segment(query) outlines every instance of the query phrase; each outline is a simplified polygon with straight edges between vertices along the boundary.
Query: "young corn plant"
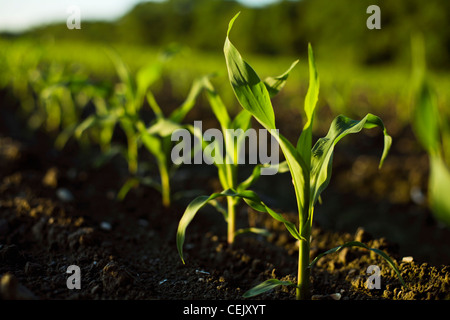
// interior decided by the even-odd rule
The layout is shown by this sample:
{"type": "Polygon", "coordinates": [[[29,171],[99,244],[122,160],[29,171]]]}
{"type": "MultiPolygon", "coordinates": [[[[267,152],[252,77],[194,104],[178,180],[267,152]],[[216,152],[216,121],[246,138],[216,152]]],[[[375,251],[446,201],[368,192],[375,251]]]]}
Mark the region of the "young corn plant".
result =
{"type": "Polygon", "coordinates": [[[130,176],[119,191],[117,196],[119,200],[123,200],[131,188],[141,184],[150,186],[161,192],[163,207],[169,207],[171,203],[171,195],[170,176],[176,168],[170,166],[170,152],[172,147],[171,136],[173,131],[182,127],[181,123],[187,114],[193,107],[201,88],[199,81],[194,82],[185,101],[166,118],[149,87],[161,76],[162,67],[160,63],[151,63],[138,70],[134,78],[121,58],[113,51],[108,51],[109,54],[115,65],[120,81],[111,100],[107,102],[101,95],[95,94],[93,99],[96,109],[96,113],[86,118],[74,131],[76,137],[80,138],[85,131],[95,129],[98,135],[97,140],[104,155],[104,158],[108,158],[118,153],[122,153],[127,160],[130,176]],[[155,159],[159,172],[160,182],[148,176],[141,176],[138,166],[139,162],[138,153],[142,144],[155,159]],[[125,152],[120,148],[112,147],[112,141],[114,130],[117,123],[125,134],[127,141],[127,146],[125,152]],[[148,126],[141,117],[140,111],[146,100],[156,117],[148,126]]]}
{"type": "MultiPolygon", "coordinates": [[[[194,131],[194,134],[202,140],[201,145],[206,155],[214,153],[209,161],[215,164],[217,168],[219,180],[224,190],[236,190],[241,193],[246,190],[258,179],[261,174],[261,170],[269,169],[267,165],[258,164],[254,168],[250,176],[245,180],[238,184],[238,175],[239,159],[242,155],[243,149],[245,145],[246,131],[251,127],[251,115],[247,110],[243,110],[236,115],[234,119],[231,118],[222,100],[212,85],[208,77],[203,77],[203,87],[212,110],[220,124],[222,135],[224,141],[213,140],[212,142],[208,143],[203,140],[200,133],[194,131]],[[222,141],[225,150],[222,150],[222,141]]],[[[228,244],[233,244],[235,237],[238,235],[249,232],[262,234],[266,234],[265,230],[258,228],[245,228],[236,230],[236,208],[240,200],[239,198],[231,197],[227,197],[227,209],[223,208],[215,199],[221,195],[216,193],[210,196],[199,196],[192,201],[188,206],[179,223],[177,234],[177,245],[180,256],[184,263],[182,247],[185,239],[186,228],[200,209],[208,203],[213,206],[222,213],[227,224],[227,240],[228,244]]],[[[282,76],[266,79],[266,84],[274,96],[282,88],[286,80],[290,70],[294,67],[297,61],[282,76]]]]}
{"type": "MultiPolygon", "coordinates": [[[[143,121],[137,121],[136,125],[139,131],[139,138],[148,151],[153,155],[156,160],[160,176],[160,183],[147,178],[141,181],[151,185],[161,192],[163,207],[170,207],[172,195],[171,189],[171,176],[179,166],[171,163],[171,152],[174,144],[171,136],[173,132],[179,129],[186,128],[190,129],[190,126],[181,124],[188,112],[195,106],[196,99],[202,88],[200,80],[195,80],[187,97],[184,102],[166,118],[150,90],[147,94],[147,101],[155,113],[156,119],[151,122],[149,126],[146,126],[143,121]]],[[[123,198],[128,187],[127,186],[119,193],[119,197],[123,198]]],[[[139,183],[139,180],[135,179],[129,181],[132,184],[139,183]]]]}
{"type": "Polygon", "coordinates": [[[137,174],[138,168],[139,131],[135,125],[140,119],[140,111],[144,103],[145,98],[150,86],[158,79],[160,66],[156,64],[150,64],[141,68],[137,73],[134,79],[125,63],[118,54],[112,50],[108,50],[107,53],[114,64],[116,72],[119,78],[119,83],[116,84],[111,96],[105,97],[104,91],[99,88],[90,92],[91,98],[95,108],[95,113],[90,115],[86,118],[74,128],[73,133],[77,139],[81,139],[84,133],[89,131],[96,143],[98,143],[105,159],[118,153],[123,154],[127,162],[129,173],[133,176],[137,174]],[[120,145],[117,147],[112,144],[114,129],[118,125],[126,137],[127,144],[125,149],[120,145]]]}
{"type": "Polygon", "coordinates": [[[450,150],[445,146],[450,146],[450,126],[449,115],[445,112],[440,112],[437,102],[437,98],[429,82],[426,78],[425,53],[423,39],[421,36],[416,35],[412,42],[413,71],[412,82],[413,101],[412,114],[412,126],[419,142],[429,155],[430,165],[430,173],[428,181],[428,196],[429,206],[437,219],[450,226],[450,199],[447,192],[450,188],[450,154],[445,154],[450,150]]]}
{"type": "MultiPolygon", "coordinates": [[[[284,155],[291,175],[297,201],[299,220],[298,228],[266,205],[255,192],[248,190],[241,191],[229,189],[208,198],[213,199],[220,197],[235,197],[243,199],[249,206],[258,211],[268,213],[276,219],[283,222],[292,236],[299,241],[298,270],[297,283],[270,279],[246,292],[243,297],[250,297],[272,289],[281,285],[296,286],[296,299],[306,299],[310,297],[310,268],[322,255],[318,256],[315,260],[310,261],[310,241],[314,210],[314,206],[330,180],[334,147],[339,140],[349,134],[376,127],[380,127],[384,134],[384,148],[380,163],[380,168],[386,157],[392,141],[379,117],[369,114],[359,121],[353,120],[341,115],[335,118],[326,136],[319,139],[312,147],[312,128],[319,90],[319,80],[310,44],[308,50],[309,56],[310,82],[304,105],[304,110],[306,114],[306,122],[296,144],[292,145],[281,133],[274,135],[277,140],[284,155]]],[[[239,14],[230,21],[224,48],[224,52],[231,86],[241,106],[246,110],[265,128],[272,133],[276,128],[275,118],[269,91],[249,64],[245,62],[236,48],[229,40],[229,35],[234,22],[239,14]]],[[[368,247],[361,242],[353,241],[331,249],[323,254],[327,254],[338,251],[345,247],[355,246],[371,250],[385,259],[393,267],[403,284],[398,268],[383,251],[368,247]]],[[[194,206],[201,206],[203,202],[199,201],[194,206]]]]}

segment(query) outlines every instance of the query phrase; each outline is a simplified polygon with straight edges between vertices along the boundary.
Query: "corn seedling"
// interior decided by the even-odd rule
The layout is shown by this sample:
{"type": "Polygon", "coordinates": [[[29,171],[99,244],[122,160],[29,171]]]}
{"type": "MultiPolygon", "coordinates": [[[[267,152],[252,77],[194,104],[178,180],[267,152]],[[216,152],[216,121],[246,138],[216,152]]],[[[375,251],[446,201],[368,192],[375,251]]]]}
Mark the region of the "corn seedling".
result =
{"type": "Polygon", "coordinates": [[[70,64],[62,64],[54,62],[44,63],[41,56],[42,52],[38,50],[36,54],[28,55],[28,51],[24,52],[22,51],[31,49],[18,47],[16,55],[12,54],[5,57],[4,61],[5,73],[14,94],[20,101],[21,107],[21,112],[28,117],[28,125],[32,130],[40,128],[48,132],[55,133],[69,129],[79,122],[82,110],[86,104],[86,100],[82,99],[88,84],[86,75],[82,71],[74,69],[70,64]]]}
{"type": "MultiPolygon", "coordinates": [[[[148,151],[155,157],[159,171],[161,182],[160,184],[147,178],[145,181],[160,191],[162,195],[162,202],[165,207],[169,207],[171,203],[171,192],[170,181],[171,175],[177,169],[177,164],[171,165],[171,153],[173,146],[171,135],[174,131],[182,128],[189,127],[182,125],[182,121],[195,104],[196,99],[202,88],[200,80],[196,80],[193,84],[187,97],[184,102],[166,118],[151,92],[147,92],[147,99],[157,118],[147,127],[142,121],[137,121],[136,125],[139,131],[139,137],[142,142],[148,151]]],[[[124,197],[125,188],[119,193],[119,197],[124,197]]],[[[130,183],[134,184],[139,180],[131,180],[130,183]]]]}
{"type": "Polygon", "coordinates": [[[75,134],[78,138],[88,129],[97,128],[100,135],[98,139],[102,150],[109,156],[123,151],[119,148],[111,148],[111,142],[115,125],[119,124],[127,139],[127,149],[124,155],[128,163],[128,169],[131,176],[120,189],[117,196],[119,200],[123,200],[131,188],[135,187],[140,184],[151,186],[161,192],[163,205],[169,208],[171,201],[170,174],[176,169],[170,166],[170,152],[172,147],[171,136],[173,131],[182,127],[181,123],[194,104],[201,87],[198,82],[194,82],[186,100],[166,118],[149,87],[161,76],[162,67],[160,63],[152,63],[138,70],[134,79],[122,59],[114,51],[108,51],[115,65],[120,81],[109,104],[99,95],[95,96],[94,101],[96,108],[96,113],[85,119],[75,130],[75,134]],[[138,171],[138,152],[141,144],[155,157],[160,177],[160,182],[148,177],[140,177],[138,171]],[[147,127],[139,114],[145,100],[151,108],[156,117],[147,127]]]}
{"type": "Polygon", "coordinates": [[[412,125],[418,140],[429,155],[430,163],[430,173],[428,183],[428,195],[429,205],[436,218],[450,226],[450,199],[447,192],[450,188],[450,157],[446,158],[446,153],[445,142],[450,140],[450,128],[448,116],[445,112],[440,112],[437,103],[437,98],[426,78],[425,54],[424,49],[423,38],[417,35],[412,42],[413,71],[412,82],[412,90],[414,97],[412,112],[412,125]]]}
{"type": "MultiPolygon", "coordinates": [[[[203,83],[209,103],[220,125],[225,149],[224,152],[220,152],[222,141],[214,140],[208,145],[200,136],[202,148],[206,150],[210,149],[215,152],[210,161],[217,166],[219,180],[224,190],[236,190],[241,193],[246,190],[258,179],[261,174],[261,170],[268,169],[266,165],[259,164],[255,166],[250,176],[245,180],[238,184],[238,170],[239,160],[242,156],[243,148],[245,146],[246,132],[251,126],[251,115],[247,110],[243,110],[236,115],[234,119],[231,118],[222,100],[210,82],[208,77],[204,77],[203,83]]],[[[247,228],[236,230],[236,207],[241,199],[232,197],[227,197],[227,207],[225,210],[215,199],[219,194],[216,193],[210,196],[200,196],[194,199],[188,206],[179,223],[177,234],[177,245],[181,259],[184,261],[182,248],[184,242],[186,229],[198,211],[205,205],[209,203],[222,213],[227,224],[227,243],[232,244],[236,236],[247,232],[266,234],[265,230],[257,228],[247,228]]],[[[288,71],[281,76],[274,78],[268,78],[265,83],[274,96],[282,88],[290,71],[295,66],[295,62],[288,71]]],[[[198,132],[194,135],[199,136],[198,132]]]]}
{"type": "MultiPolygon", "coordinates": [[[[77,139],[81,139],[84,133],[89,131],[99,145],[105,159],[117,153],[122,153],[127,161],[129,174],[136,175],[138,168],[138,131],[135,126],[135,122],[139,119],[139,112],[143,103],[147,89],[157,77],[151,65],[142,68],[138,72],[135,82],[125,64],[116,52],[109,50],[107,52],[113,62],[120,81],[115,87],[114,91],[110,99],[105,98],[104,90],[99,87],[91,90],[89,94],[95,107],[95,113],[90,115],[75,127],[71,132],[77,139]],[[113,149],[112,144],[113,133],[117,123],[126,136],[127,143],[126,152],[119,147],[113,149]]],[[[60,146],[63,146],[67,139],[60,140],[60,146]]],[[[70,136],[69,132],[66,136],[70,136]]]]}
{"type": "MultiPolygon", "coordinates": [[[[319,90],[319,80],[314,60],[312,49],[310,45],[308,49],[309,56],[310,82],[304,105],[307,120],[295,147],[280,133],[275,136],[285,157],[287,165],[291,174],[296,196],[299,216],[299,227],[288,221],[280,214],[276,212],[263,203],[255,192],[248,190],[241,191],[230,189],[191,204],[191,211],[202,206],[204,201],[222,197],[237,197],[243,199],[249,206],[258,211],[269,213],[273,218],[283,222],[290,233],[299,243],[298,270],[297,284],[271,279],[257,286],[245,293],[244,297],[250,297],[261,293],[280,285],[287,285],[296,287],[296,299],[307,299],[310,295],[310,269],[316,260],[310,261],[310,241],[314,207],[321,193],[329,183],[331,176],[333,153],[334,147],[339,140],[349,134],[359,132],[365,128],[380,127],[384,134],[384,148],[380,163],[380,167],[386,157],[391,144],[391,138],[387,133],[382,120],[377,116],[369,114],[359,121],[353,120],[341,115],[335,118],[326,137],[319,139],[312,148],[312,127],[319,90]]],[[[266,129],[272,133],[276,129],[274,112],[270,98],[270,93],[266,86],[249,64],[245,62],[239,52],[229,40],[229,34],[238,13],[230,22],[224,47],[225,58],[231,86],[241,106],[246,110],[266,129]]],[[[402,281],[399,271],[392,260],[382,251],[370,248],[359,242],[353,241],[329,250],[324,254],[338,251],[345,247],[354,246],[369,249],[383,257],[394,269],[402,281]]],[[[178,233],[177,237],[185,235],[178,233]]]]}

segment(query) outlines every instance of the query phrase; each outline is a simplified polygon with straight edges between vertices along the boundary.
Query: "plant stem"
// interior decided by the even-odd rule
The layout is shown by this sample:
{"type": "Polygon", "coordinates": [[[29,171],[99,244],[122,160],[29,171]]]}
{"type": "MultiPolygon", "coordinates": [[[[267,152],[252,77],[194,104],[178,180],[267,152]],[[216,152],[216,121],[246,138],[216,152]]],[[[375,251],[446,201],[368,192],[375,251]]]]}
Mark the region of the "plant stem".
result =
{"type": "Polygon", "coordinates": [[[233,197],[227,197],[228,216],[227,227],[228,225],[227,240],[228,244],[232,244],[234,242],[235,230],[235,205],[236,203],[233,197]]]}
{"type": "Polygon", "coordinates": [[[312,209],[311,211],[303,209],[303,213],[300,217],[299,229],[301,233],[301,235],[305,240],[299,242],[298,270],[297,282],[296,297],[297,300],[305,300],[310,299],[310,266],[309,268],[310,260],[310,239],[311,233],[312,209]],[[309,219],[307,212],[311,212],[311,216],[309,219]]]}
{"type": "Polygon", "coordinates": [[[165,208],[171,207],[170,206],[171,202],[170,181],[169,173],[167,167],[166,163],[161,163],[160,162],[159,167],[161,182],[162,203],[165,208]]]}
{"type": "Polygon", "coordinates": [[[309,257],[310,251],[310,244],[309,240],[310,234],[310,227],[306,226],[304,228],[309,230],[303,230],[302,235],[308,241],[300,241],[299,245],[298,268],[298,280],[297,284],[298,286],[296,290],[296,300],[305,300],[310,298],[310,270],[309,265],[310,261],[309,257]]]}
{"type": "Polygon", "coordinates": [[[129,172],[133,175],[137,174],[138,164],[138,152],[137,137],[133,129],[132,125],[128,122],[123,121],[122,124],[123,129],[125,133],[127,140],[127,152],[128,160],[127,158],[129,172]]]}
{"type": "MultiPolygon", "coordinates": [[[[227,197],[228,220],[227,223],[228,226],[227,239],[228,244],[233,244],[235,235],[235,208],[237,203],[235,199],[231,197],[227,197]]],[[[226,167],[227,172],[228,188],[235,188],[236,184],[237,176],[236,178],[237,172],[237,166],[233,164],[227,164],[226,167]]]]}

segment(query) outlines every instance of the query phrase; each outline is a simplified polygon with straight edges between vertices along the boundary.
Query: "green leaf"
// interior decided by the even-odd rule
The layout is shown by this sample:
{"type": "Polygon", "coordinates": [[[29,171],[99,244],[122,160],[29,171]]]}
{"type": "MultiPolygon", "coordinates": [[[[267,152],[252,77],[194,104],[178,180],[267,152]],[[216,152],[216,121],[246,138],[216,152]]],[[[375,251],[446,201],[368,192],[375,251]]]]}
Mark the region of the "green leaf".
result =
{"type": "Polygon", "coordinates": [[[250,128],[251,124],[251,120],[252,114],[246,110],[244,109],[237,114],[231,123],[231,129],[241,129],[245,131],[250,128]]]}
{"type": "Polygon", "coordinates": [[[448,195],[450,188],[450,171],[441,157],[437,156],[431,156],[430,161],[429,191],[429,196],[430,206],[436,218],[450,226],[450,198],[448,195]]]}
{"type": "Polygon", "coordinates": [[[279,286],[291,286],[295,287],[297,286],[293,283],[289,281],[283,281],[276,279],[270,279],[261,283],[256,286],[245,292],[243,296],[244,298],[248,298],[253,297],[271,290],[279,286]]]}
{"type": "Polygon", "coordinates": [[[252,233],[264,236],[269,236],[270,234],[270,232],[268,230],[260,228],[250,227],[248,228],[244,228],[236,230],[235,235],[236,236],[246,233],[252,233]]]}
{"type": "Polygon", "coordinates": [[[207,98],[214,113],[222,128],[224,130],[230,127],[230,123],[231,121],[229,115],[225,106],[219,95],[217,93],[215,89],[210,82],[208,77],[203,78],[203,84],[206,91],[207,98]]]}
{"type": "Polygon", "coordinates": [[[187,97],[181,106],[174,110],[169,117],[170,120],[177,123],[181,123],[184,119],[188,112],[192,109],[195,104],[197,97],[203,88],[203,84],[202,79],[198,79],[194,81],[194,82],[187,97]]]}
{"type": "Polygon", "coordinates": [[[289,232],[298,240],[307,241],[298,232],[294,224],[286,220],[281,214],[277,213],[265,205],[260,199],[255,192],[248,190],[243,191],[238,193],[231,189],[228,189],[220,193],[214,193],[209,196],[200,196],[194,199],[188,206],[179,222],[176,239],[178,252],[184,264],[183,251],[183,246],[185,238],[185,233],[188,226],[199,210],[203,207],[210,201],[220,197],[233,197],[242,198],[249,206],[258,211],[268,213],[276,220],[284,223],[289,232]]]}
{"type": "Polygon", "coordinates": [[[175,122],[164,118],[157,118],[155,122],[147,129],[147,133],[154,135],[156,134],[162,137],[165,137],[170,135],[176,130],[182,128],[182,126],[175,122]]]}
{"type": "Polygon", "coordinates": [[[331,169],[334,147],[339,140],[349,134],[359,132],[364,128],[372,128],[376,126],[380,127],[383,131],[384,137],[384,147],[379,166],[381,167],[386,157],[392,142],[392,138],[388,135],[383,123],[380,118],[371,114],[367,114],[362,120],[357,121],[341,115],[335,118],[332,123],[328,132],[327,136],[318,140],[312,149],[311,172],[310,181],[312,206],[314,205],[321,193],[327,186],[331,178],[331,169]]]}
{"type": "MultiPolygon", "coordinates": [[[[230,21],[224,48],[225,57],[227,65],[228,73],[231,85],[238,100],[243,108],[248,111],[268,130],[273,134],[271,129],[276,129],[274,113],[269,94],[264,84],[253,69],[243,59],[238,51],[229,40],[229,33],[238,14],[230,21]]],[[[285,157],[292,176],[296,193],[299,211],[303,213],[303,208],[308,207],[307,201],[309,201],[309,188],[304,188],[305,181],[309,181],[309,169],[298,152],[286,138],[280,134],[275,135],[285,157]]]]}
{"type": "Polygon", "coordinates": [[[153,94],[151,91],[148,91],[146,95],[147,101],[149,105],[155,114],[155,117],[158,118],[163,118],[164,116],[164,115],[153,94]]]}
{"type": "Polygon", "coordinates": [[[242,58],[239,52],[229,40],[229,34],[233,24],[239,13],[230,21],[224,48],[224,51],[229,77],[230,82],[236,96],[243,108],[247,110],[268,130],[275,129],[275,118],[273,109],[271,103],[269,94],[265,86],[256,73],[242,58]]]}
{"type": "Polygon", "coordinates": [[[424,83],[419,90],[416,104],[413,110],[413,120],[412,122],[415,133],[419,141],[428,153],[434,155],[439,152],[440,144],[439,122],[440,116],[435,99],[428,85],[424,83]]]}
{"type": "Polygon", "coordinates": [[[331,249],[323,253],[318,255],[310,264],[309,267],[312,268],[315,263],[321,258],[325,255],[337,252],[347,247],[358,247],[366,249],[376,253],[378,255],[382,257],[393,269],[396,273],[399,279],[403,286],[407,286],[406,285],[402,277],[398,268],[392,259],[383,251],[375,248],[371,248],[364,244],[358,241],[351,241],[344,244],[331,249]]]}
{"type": "Polygon", "coordinates": [[[299,61],[300,60],[295,60],[291,65],[287,71],[281,75],[274,77],[268,77],[264,80],[264,84],[269,93],[269,94],[271,98],[275,96],[285,85],[289,75],[291,71],[296,65],[299,61]]]}
{"type": "Polygon", "coordinates": [[[130,190],[135,187],[139,185],[139,179],[134,177],[130,178],[124,183],[124,184],[119,191],[117,195],[117,199],[121,201],[125,198],[129,191],[130,190]]]}
{"type": "Polygon", "coordinates": [[[162,140],[161,138],[151,134],[150,135],[146,130],[140,132],[140,136],[139,136],[142,141],[142,142],[149,152],[155,157],[158,162],[158,164],[163,164],[166,160],[166,156],[163,151],[163,147],[162,140]]]}
{"type": "Polygon", "coordinates": [[[106,51],[112,61],[115,67],[117,73],[122,83],[125,87],[125,95],[128,102],[133,102],[130,106],[134,109],[127,109],[131,113],[135,113],[137,110],[134,104],[135,94],[135,85],[132,80],[128,67],[117,52],[112,49],[106,51]]]}
{"type": "Polygon", "coordinates": [[[305,99],[304,105],[304,109],[306,116],[306,122],[297,143],[297,149],[302,157],[307,166],[311,166],[312,131],[313,121],[319,93],[319,79],[316,67],[312,47],[309,43],[308,48],[309,72],[310,75],[309,80],[309,87],[305,99]]]}
{"type": "Polygon", "coordinates": [[[74,134],[77,139],[79,139],[83,133],[83,132],[96,124],[97,117],[94,115],[90,115],[79,124],[74,130],[74,134]]]}
{"type": "Polygon", "coordinates": [[[137,103],[141,106],[146,95],[147,91],[152,84],[161,76],[162,66],[158,63],[152,63],[143,67],[137,72],[136,77],[136,84],[137,88],[136,95],[137,103]]]}

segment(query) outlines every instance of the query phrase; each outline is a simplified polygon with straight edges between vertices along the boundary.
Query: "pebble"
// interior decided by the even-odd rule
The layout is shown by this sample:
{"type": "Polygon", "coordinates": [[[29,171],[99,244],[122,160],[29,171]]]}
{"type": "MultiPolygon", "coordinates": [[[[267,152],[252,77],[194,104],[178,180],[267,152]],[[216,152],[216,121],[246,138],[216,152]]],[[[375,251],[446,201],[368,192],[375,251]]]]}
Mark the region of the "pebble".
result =
{"type": "Polygon", "coordinates": [[[42,180],[43,185],[46,186],[54,188],[56,188],[58,183],[58,171],[56,167],[51,167],[53,168],[48,169],[45,175],[42,180]]]}
{"type": "Polygon", "coordinates": [[[313,295],[311,298],[311,300],[340,300],[342,296],[340,293],[332,293],[334,294],[317,295],[313,295]]]}
{"type": "Polygon", "coordinates": [[[342,296],[340,293],[334,293],[329,295],[331,296],[330,297],[334,300],[340,300],[342,296]]]}
{"type": "Polygon", "coordinates": [[[407,256],[402,258],[402,262],[409,263],[413,262],[413,257],[411,256],[407,256]]]}
{"type": "Polygon", "coordinates": [[[106,221],[102,221],[100,224],[100,228],[106,231],[111,231],[112,229],[112,224],[106,221]]]}
{"type": "Polygon", "coordinates": [[[210,273],[206,271],[200,270],[198,270],[198,269],[194,271],[198,274],[209,275],[210,273]]]}
{"type": "Polygon", "coordinates": [[[70,191],[66,188],[59,188],[58,190],[57,188],[56,194],[58,198],[59,199],[64,202],[70,202],[74,200],[74,197],[70,191]]]}

